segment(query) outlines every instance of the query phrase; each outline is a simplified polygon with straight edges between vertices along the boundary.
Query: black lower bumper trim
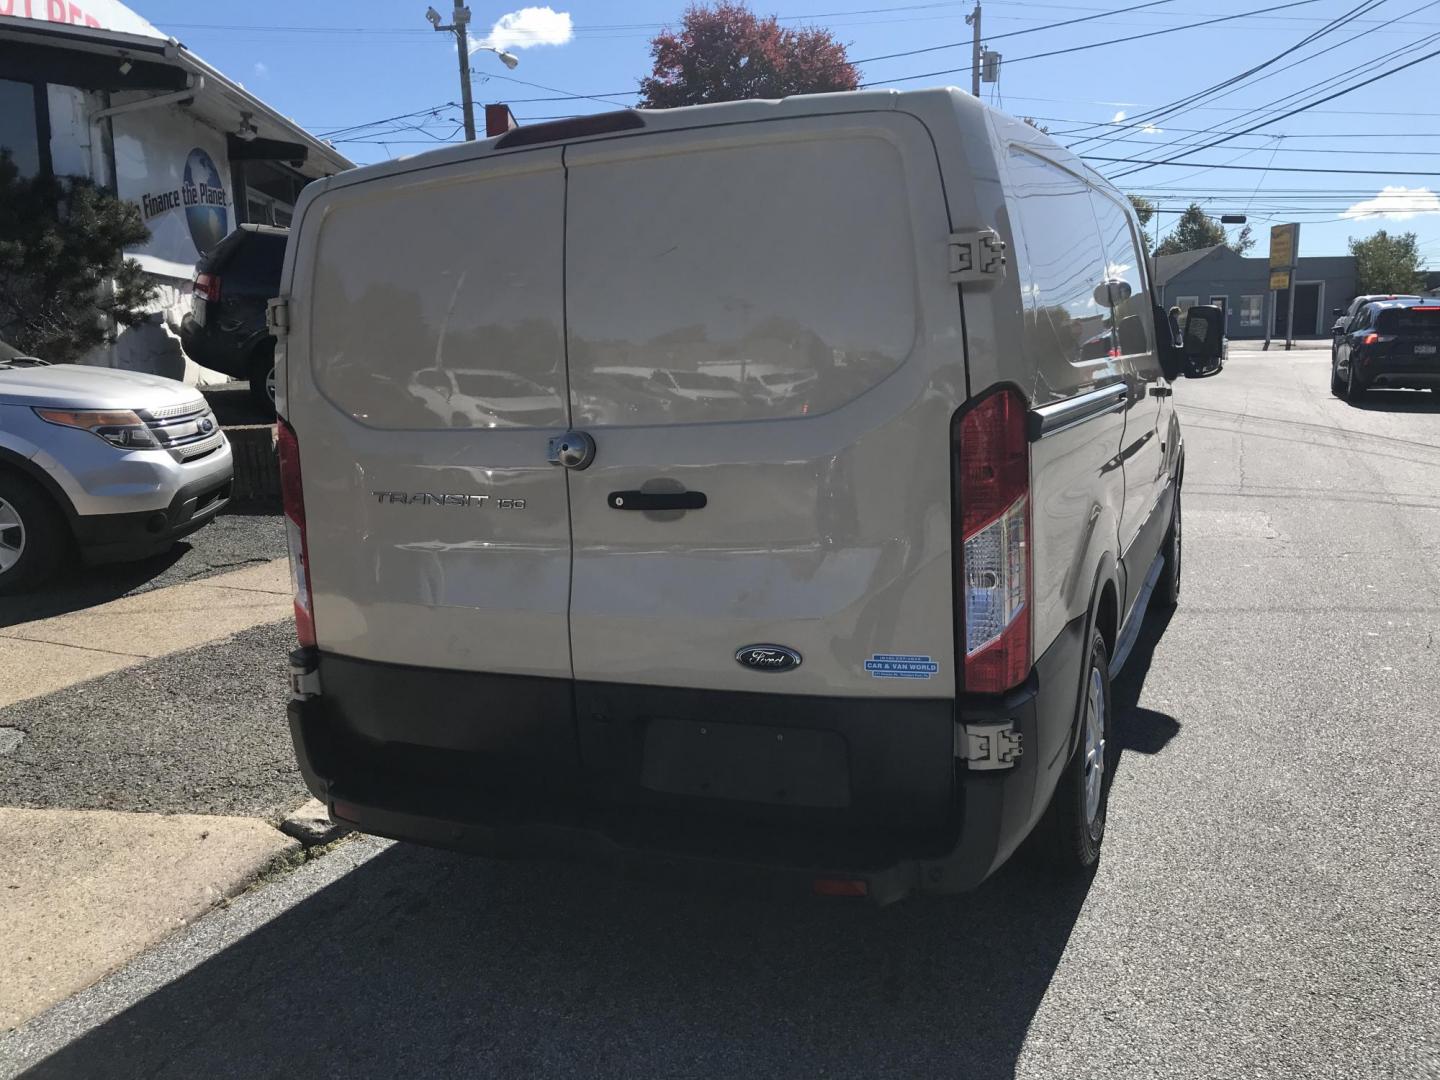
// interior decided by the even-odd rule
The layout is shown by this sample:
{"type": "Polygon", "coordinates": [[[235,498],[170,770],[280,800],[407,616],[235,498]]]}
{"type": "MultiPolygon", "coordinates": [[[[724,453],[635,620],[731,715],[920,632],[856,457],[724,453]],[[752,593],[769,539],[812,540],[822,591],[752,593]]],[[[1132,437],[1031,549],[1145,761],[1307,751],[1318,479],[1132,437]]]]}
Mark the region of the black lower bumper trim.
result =
{"type": "Polygon", "coordinates": [[[233,476],[228,473],[219,477],[211,477],[183,486],[164,510],[102,515],[77,515],[73,520],[77,544],[84,562],[95,564],[139,559],[165,550],[178,540],[200,529],[215,517],[229,502],[233,476]]]}
{"type": "Polygon", "coordinates": [[[807,893],[818,877],[863,880],[870,899],[883,902],[914,892],[958,892],[977,886],[1012,854],[1044,810],[1070,746],[1078,692],[1083,620],[1076,620],[1042,657],[1024,686],[1002,698],[868,699],[742,694],[404,668],[319,654],[320,695],[292,701],[288,718],[306,784],[337,818],[372,834],[503,857],[546,855],[665,866],[691,877],[756,875],[807,893]],[[975,773],[954,757],[956,715],[969,722],[1009,719],[1027,749],[1013,769],[975,773]],[[804,751],[778,750],[787,736],[804,751]]]}

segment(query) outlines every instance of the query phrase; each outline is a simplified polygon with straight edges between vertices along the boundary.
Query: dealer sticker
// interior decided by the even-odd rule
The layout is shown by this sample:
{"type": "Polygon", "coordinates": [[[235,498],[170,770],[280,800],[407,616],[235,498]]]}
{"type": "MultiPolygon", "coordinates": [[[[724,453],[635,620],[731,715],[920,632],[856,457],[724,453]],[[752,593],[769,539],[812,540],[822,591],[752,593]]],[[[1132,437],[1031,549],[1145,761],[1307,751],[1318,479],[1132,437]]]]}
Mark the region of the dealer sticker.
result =
{"type": "Polygon", "coordinates": [[[938,672],[938,663],[934,662],[930,656],[914,655],[875,654],[865,662],[865,668],[874,678],[897,679],[921,679],[928,680],[938,672]]]}

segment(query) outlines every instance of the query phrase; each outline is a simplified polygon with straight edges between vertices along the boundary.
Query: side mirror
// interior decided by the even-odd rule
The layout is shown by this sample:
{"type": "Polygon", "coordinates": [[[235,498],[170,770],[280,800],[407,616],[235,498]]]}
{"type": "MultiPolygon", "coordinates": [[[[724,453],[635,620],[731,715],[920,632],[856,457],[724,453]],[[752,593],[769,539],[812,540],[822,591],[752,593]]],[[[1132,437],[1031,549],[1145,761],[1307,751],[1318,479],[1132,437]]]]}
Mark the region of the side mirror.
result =
{"type": "Polygon", "coordinates": [[[1132,295],[1132,288],[1129,282],[1122,279],[1111,279],[1098,284],[1093,291],[1093,298],[1097,306],[1108,308],[1116,307],[1128,301],[1132,295]]]}
{"type": "Polygon", "coordinates": [[[1189,308],[1184,325],[1183,346],[1186,375],[1191,376],[1218,373],[1224,349],[1225,323],[1224,313],[1217,306],[1203,305],[1189,308]]]}
{"type": "Polygon", "coordinates": [[[1165,378],[1173,382],[1185,373],[1185,357],[1178,335],[1178,327],[1172,324],[1169,312],[1160,305],[1152,305],[1157,358],[1165,378]]]}

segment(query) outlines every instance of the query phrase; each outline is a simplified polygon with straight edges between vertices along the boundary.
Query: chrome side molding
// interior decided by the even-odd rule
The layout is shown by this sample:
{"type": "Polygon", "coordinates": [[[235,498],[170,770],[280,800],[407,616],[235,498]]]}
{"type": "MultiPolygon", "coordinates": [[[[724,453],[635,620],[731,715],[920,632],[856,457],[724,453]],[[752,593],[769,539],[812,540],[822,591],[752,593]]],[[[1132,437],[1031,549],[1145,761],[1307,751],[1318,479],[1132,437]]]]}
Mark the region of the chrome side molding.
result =
{"type": "Polygon", "coordinates": [[[1029,411],[1028,423],[1030,440],[1035,441],[1123,408],[1128,396],[1127,386],[1123,383],[1117,383],[1063,399],[1029,411]]]}

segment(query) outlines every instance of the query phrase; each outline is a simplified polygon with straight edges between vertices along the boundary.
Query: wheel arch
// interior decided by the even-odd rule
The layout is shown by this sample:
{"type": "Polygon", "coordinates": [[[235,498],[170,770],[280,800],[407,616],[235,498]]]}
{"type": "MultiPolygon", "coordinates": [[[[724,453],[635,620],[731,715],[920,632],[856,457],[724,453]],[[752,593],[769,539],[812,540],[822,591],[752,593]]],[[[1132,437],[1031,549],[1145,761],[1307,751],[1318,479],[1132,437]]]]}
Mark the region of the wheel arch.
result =
{"type": "Polygon", "coordinates": [[[59,483],[47,472],[30,459],[11,449],[0,446],[0,473],[8,472],[25,478],[45,493],[64,516],[67,526],[73,534],[75,520],[78,514],[71,500],[59,483]]]}

